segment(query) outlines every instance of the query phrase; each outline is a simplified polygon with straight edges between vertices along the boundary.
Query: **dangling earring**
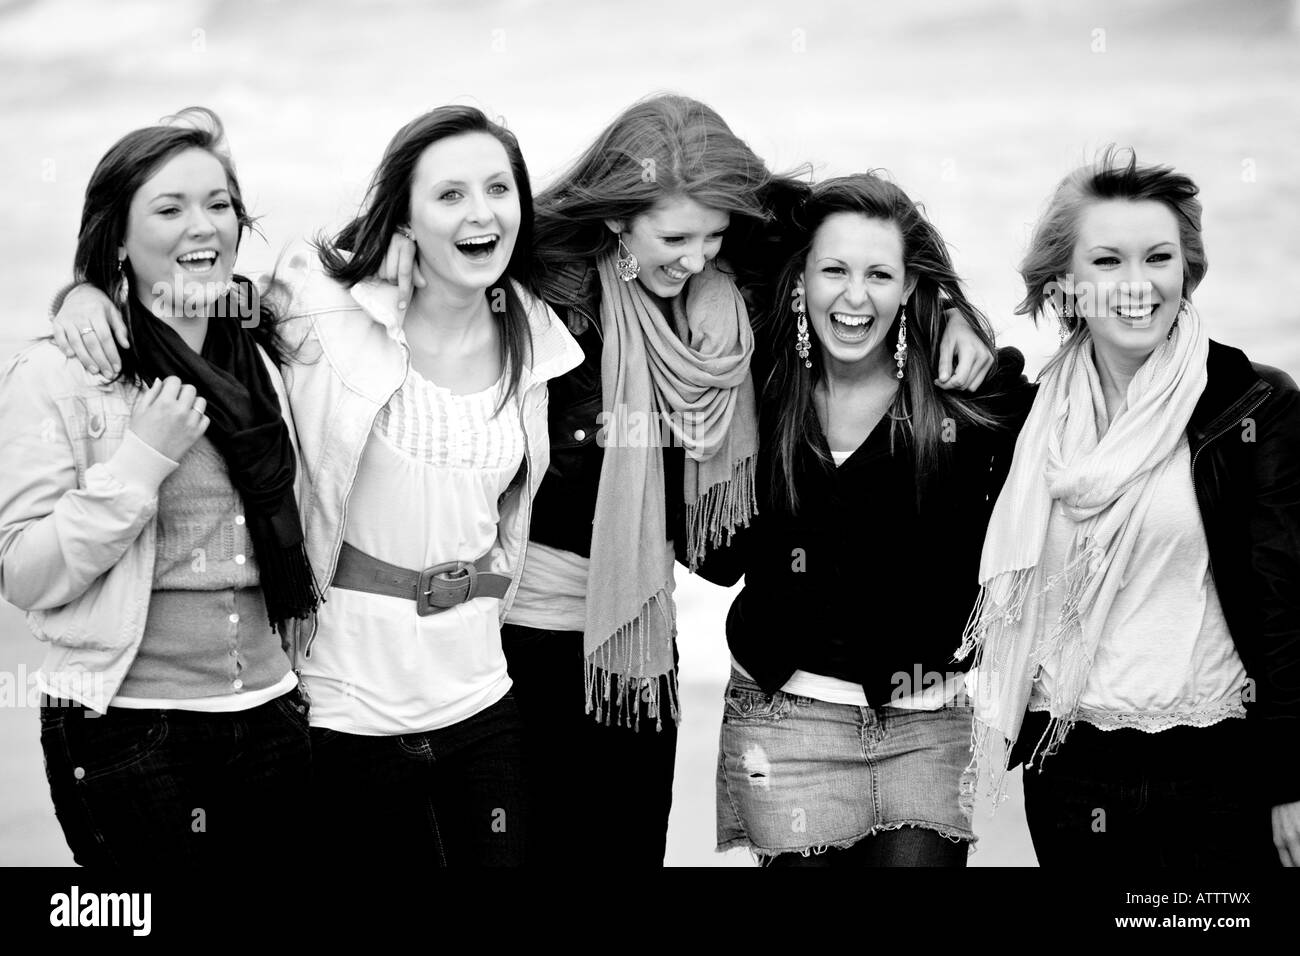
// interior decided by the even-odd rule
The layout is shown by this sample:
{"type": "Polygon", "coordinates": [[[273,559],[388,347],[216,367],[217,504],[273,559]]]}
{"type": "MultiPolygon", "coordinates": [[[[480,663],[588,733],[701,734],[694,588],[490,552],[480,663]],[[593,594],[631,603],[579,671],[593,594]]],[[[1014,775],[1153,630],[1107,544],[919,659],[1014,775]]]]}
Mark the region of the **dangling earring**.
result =
{"type": "Polygon", "coordinates": [[[127,273],[124,267],[125,258],[118,260],[118,283],[115,304],[116,304],[125,321],[128,311],[130,291],[127,273]]]}
{"type": "Polygon", "coordinates": [[[894,357],[896,361],[897,369],[896,378],[900,379],[904,378],[904,370],[907,354],[906,315],[905,306],[900,312],[899,330],[894,357]]]}
{"type": "Polygon", "coordinates": [[[1059,320],[1059,343],[1062,347],[1071,332],[1071,328],[1069,322],[1071,315],[1068,303],[1063,303],[1063,312],[1059,320]]]}
{"type": "Polygon", "coordinates": [[[639,271],[639,263],[636,257],[625,245],[620,234],[618,238],[618,246],[615,265],[618,276],[625,282],[630,282],[638,277],[639,271]]]}
{"type": "Polygon", "coordinates": [[[802,287],[796,287],[793,294],[795,300],[793,305],[796,316],[796,352],[799,358],[803,361],[806,368],[811,368],[811,362],[809,357],[811,344],[804,301],[804,295],[802,287]]]}
{"type": "Polygon", "coordinates": [[[1177,329],[1179,324],[1179,320],[1181,313],[1181,307],[1179,312],[1176,316],[1166,336],[1167,341],[1171,340],[1174,333],[1177,329]]]}

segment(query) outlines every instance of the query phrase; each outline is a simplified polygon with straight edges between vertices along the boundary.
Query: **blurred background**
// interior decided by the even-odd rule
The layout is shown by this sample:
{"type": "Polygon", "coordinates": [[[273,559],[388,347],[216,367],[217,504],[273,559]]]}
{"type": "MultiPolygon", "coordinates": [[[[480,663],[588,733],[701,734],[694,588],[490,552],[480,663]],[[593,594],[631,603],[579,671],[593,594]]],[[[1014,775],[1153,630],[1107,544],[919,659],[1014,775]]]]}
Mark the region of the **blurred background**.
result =
{"type": "MultiPolygon", "coordinates": [[[[191,104],[209,105],[224,119],[248,204],[266,236],[244,242],[239,269],[250,275],[270,266],[286,242],[339,224],[354,211],[388,138],[412,116],[446,102],[469,102],[504,120],[521,140],[536,185],[545,185],[626,104],[653,91],[674,90],[705,100],[777,170],[812,161],[819,177],[884,167],[930,214],[948,240],[975,302],[987,310],[1002,343],[1018,345],[1036,370],[1057,340],[1053,330],[1037,330],[1011,312],[1023,292],[1015,271],[1033,221],[1060,176],[1110,142],[1135,146],[1140,160],[1173,164],[1201,185],[1210,273],[1195,298],[1212,336],[1300,376],[1300,228],[1300,11],[1296,0],[1090,0],[914,0],[908,3],[725,0],[615,4],[596,0],[444,2],[309,0],[0,0],[0,205],[11,225],[0,232],[0,261],[12,303],[0,330],[0,362],[45,330],[48,300],[69,279],[83,190],[95,163],[120,135],[191,104]]],[[[685,709],[668,854],[671,865],[751,865],[746,852],[713,853],[713,776],[727,660],[722,624],[731,594],[682,574],[678,586],[685,709]]],[[[52,812],[42,767],[32,678],[42,654],[15,608],[0,604],[0,864],[69,864],[71,860],[52,812]]],[[[980,811],[973,865],[1033,865],[1017,778],[996,817],[980,811]]]]}

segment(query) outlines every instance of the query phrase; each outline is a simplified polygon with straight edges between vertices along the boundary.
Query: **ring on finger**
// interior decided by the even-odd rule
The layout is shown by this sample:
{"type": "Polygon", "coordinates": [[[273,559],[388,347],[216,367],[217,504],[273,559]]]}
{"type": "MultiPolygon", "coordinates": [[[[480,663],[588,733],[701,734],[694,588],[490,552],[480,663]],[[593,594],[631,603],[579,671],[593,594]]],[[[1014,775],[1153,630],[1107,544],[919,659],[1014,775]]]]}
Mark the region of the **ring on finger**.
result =
{"type": "Polygon", "coordinates": [[[84,336],[88,334],[92,334],[94,331],[93,327],[88,327],[80,330],[80,335],[84,336]]]}

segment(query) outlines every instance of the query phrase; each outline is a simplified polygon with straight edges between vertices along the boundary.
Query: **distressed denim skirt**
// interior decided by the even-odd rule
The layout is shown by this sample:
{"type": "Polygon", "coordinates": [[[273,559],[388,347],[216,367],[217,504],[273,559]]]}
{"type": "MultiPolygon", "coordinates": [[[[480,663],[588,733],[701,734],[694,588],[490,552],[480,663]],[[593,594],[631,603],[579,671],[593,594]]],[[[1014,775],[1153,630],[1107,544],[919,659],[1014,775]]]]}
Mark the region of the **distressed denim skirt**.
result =
{"type": "Polygon", "coordinates": [[[846,847],[883,830],[911,827],[931,828],[950,840],[974,843],[970,814],[962,809],[960,797],[970,757],[972,709],[961,697],[937,711],[863,707],[825,702],[780,691],[770,694],[733,669],[726,691],[717,770],[717,851],[747,846],[759,857],[792,852],[807,854],[833,847],[846,847]]]}

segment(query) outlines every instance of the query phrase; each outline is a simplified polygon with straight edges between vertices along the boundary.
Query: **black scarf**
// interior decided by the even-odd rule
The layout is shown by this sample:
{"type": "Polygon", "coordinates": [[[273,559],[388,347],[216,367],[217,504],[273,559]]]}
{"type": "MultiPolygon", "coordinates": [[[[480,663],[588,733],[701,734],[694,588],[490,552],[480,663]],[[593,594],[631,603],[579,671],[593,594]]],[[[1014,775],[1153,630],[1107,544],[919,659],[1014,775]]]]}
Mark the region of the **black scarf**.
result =
{"type": "Polygon", "coordinates": [[[247,279],[235,277],[236,286],[211,311],[202,351],[196,354],[169,325],[151,314],[133,295],[130,302],[132,348],[142,382],[174,376],[194,387],[207,404],[205,412],[211,421],[205,434],[224,459],[232,484],[243,500],[248,532],[254,547],[264,597],[272,627],[281,630],[288,619],[302,619],[315,610],[319,598],[308,561],[293,487],[296,463],[289,434],[271,378],[250,330],[243,327],[241,302],[259,302],[247,279]]]}

